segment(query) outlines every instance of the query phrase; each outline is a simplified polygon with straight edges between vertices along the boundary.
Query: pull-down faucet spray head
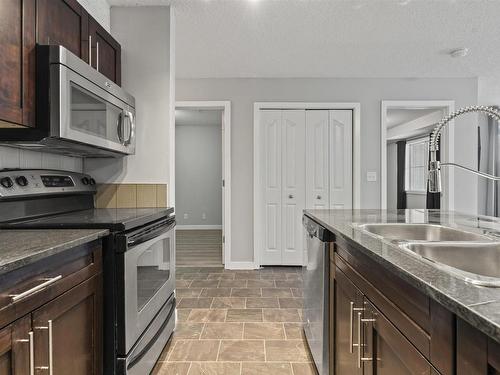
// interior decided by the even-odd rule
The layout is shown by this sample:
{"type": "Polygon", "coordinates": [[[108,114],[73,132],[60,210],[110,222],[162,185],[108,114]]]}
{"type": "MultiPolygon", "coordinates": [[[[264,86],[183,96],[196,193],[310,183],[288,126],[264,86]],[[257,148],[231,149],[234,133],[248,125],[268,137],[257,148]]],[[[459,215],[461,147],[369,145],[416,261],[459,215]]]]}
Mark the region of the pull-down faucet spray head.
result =
{"type": "Polygon", "coordinates": [[[452,113],[441,119],[434,129],[431,135],[429,147],[430,151],[430,155],[428,179],[429,192],[434,193],[439,193],[442,191],[441,180],[441,166],[452,165],[467,170],[480,176],[494,180],[498,180],[498,177],[475,171],[469,168],[452,163],[445,163],[441,164],[437,159],[437,152],[439,149],[439,139],[441,135],[442,128],[452,120],[457,117],[464,114],[474,112],[483,113],[492,118],[500,122],[500,112],[494,108],[483,106],[470,106],[468,107],[464,107],[452,113]]]}

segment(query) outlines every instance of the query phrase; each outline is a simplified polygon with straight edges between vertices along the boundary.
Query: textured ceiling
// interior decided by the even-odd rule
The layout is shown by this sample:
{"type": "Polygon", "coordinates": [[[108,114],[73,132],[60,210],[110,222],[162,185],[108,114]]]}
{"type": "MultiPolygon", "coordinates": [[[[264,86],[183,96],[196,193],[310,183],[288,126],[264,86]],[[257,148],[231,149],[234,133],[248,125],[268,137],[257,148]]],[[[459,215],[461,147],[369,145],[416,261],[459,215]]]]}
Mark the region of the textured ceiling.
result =
{"type": "Polygon", "coordinates": [[[500,1],[480,0],[238,0],[109,0],[111,5],[174,5],[176,14],[176,73],[178,77],[455,77],[500,76],[500,21],[500,1]],[[449,51],[461,47],[470,48],[470,54],[463,58],[450,58],[449,51]]]}

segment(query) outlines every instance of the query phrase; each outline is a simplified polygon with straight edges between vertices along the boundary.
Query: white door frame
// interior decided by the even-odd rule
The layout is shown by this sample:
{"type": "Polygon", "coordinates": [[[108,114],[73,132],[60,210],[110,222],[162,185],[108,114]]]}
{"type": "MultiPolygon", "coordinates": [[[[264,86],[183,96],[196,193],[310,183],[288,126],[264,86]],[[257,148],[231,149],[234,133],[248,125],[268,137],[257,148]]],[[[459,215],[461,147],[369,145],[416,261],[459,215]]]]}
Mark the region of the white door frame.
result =
{"type": "Polygon", "coordinates": [[[353,162],[352,166],[353,190],[353,209],[359,209],[361,205],[361,159],[360,155],[361,143],[360,131],[361,127],[361,104],[352,102],[348,103],[308,102],[254,102],[254,147],[253,151],[254,155],[253,159],[254,167],[254,187],[254,237],[254,268],[260,267],[261,261],[261,253],[259,244],[261,243],[263,234],[260,229],[261,226],[259,222],[262,218],[261,206],[264,198],[261,193],[260,189],[261,183],[261,173],[259,159],[259,148],[261,136],[259,120],[259,110],[288,110],[292,109],[301,110],[314,109],[337,110],[341,109],[353,111],[353,132],[352,136],[353,142],[353,162]]]}
{"type": "MultiPolygon", "coordinates": [[[[415,109],[424,108],[434,108],[439,109],[446,108],[449,114],[455,110],[455,101],[451,100],[383,100],[381,103],[381,209],[387,209],[387,144],[386,140],[387,136],[387,110],[397,108],[415,109]]],[[[449,168],[443,171],[443,183],[444,187],[441,200],[443,209],[452,211],[454,208],[454,173],[453,168],[449,168]]],[[[455,134],[452,120],[449,125],[444,129],[441,139],[441,155],[442,161],[449,162],[454,162],[454,154],[455,134]]]]}
{"type": "MultiPolygon", "coordinates": [[[[223,111],[223,121],[222,125],[223,135],[222,143],[223,159],[222,161],[223,165],[222,171],[224,183],[223,192],[223,210],[222,215],[224,240],[222,257],[225,268],[230,270],[231,266],[231,101],[176,101],[175,106],[176,109],[184,108],[191,109],[197,108],[200,109],[219,109],[223,111]]],[[[171,189],[175,189],[175,153],[174,158],[170,162],[170,166],[173,170],[173,181],[171,181],[171,189]]],[[[171,136],[175,138],[175,133],[171,136]]]]}

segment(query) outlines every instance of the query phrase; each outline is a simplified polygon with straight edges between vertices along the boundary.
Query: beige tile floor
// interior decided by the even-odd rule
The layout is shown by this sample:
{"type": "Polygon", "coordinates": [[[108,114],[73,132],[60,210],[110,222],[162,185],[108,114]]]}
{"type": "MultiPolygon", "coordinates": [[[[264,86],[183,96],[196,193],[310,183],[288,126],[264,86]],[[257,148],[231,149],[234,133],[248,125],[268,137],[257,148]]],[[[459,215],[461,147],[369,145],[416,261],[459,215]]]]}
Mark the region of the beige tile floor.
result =
{"type": "Polygon", "coordinates": [[[302,293],[303,282],[300,268],[288,267],[268,267],[261,270],[241,271],[231,271],[216,267],[179,267],[177,271],[177,322],[174,334],[161,356],[153,374],[160,375],[267,375],[316,375],[303,334],[301,321],[302,293]]]}

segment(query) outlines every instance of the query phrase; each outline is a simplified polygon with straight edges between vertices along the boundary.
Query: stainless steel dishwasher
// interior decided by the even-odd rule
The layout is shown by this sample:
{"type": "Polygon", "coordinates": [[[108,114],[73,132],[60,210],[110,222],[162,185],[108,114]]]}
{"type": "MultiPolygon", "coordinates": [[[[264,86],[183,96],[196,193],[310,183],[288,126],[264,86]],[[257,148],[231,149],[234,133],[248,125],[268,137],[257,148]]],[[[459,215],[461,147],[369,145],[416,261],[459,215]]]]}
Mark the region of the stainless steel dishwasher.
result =
{"type": "Polygon", "coordinates": [[[307,238],[307,264],[303,267],[304,289],[304,330],[308,345],[319,375],[329,375],[329,342],[328,344],[329,330],[328,314],[329,308],[329,243],[333,241],[333,234],[304,214],[303,219],[303,224],[306,230],[307,238]]]}

